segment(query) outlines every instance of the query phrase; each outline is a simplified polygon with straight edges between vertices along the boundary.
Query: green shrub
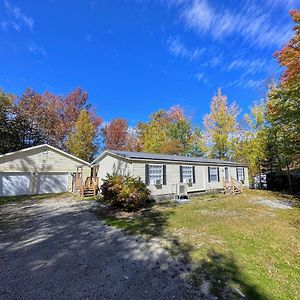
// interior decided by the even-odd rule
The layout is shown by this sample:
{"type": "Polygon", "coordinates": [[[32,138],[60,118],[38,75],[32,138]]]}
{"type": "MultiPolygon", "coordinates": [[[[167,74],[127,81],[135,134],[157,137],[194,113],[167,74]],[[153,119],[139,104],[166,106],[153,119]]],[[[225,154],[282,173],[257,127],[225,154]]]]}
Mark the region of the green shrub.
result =
{"type": "Polygon", "coordinates": [[[103,196],[104,201],[112,206],[123,209],[129,211],[137,210],[143,206],[147,200],[150,194],[150,192],[140,178],[135,178],[130,176],[112,175],[108,174],[106,178],[101,186],[101,192],[103,196]]]}

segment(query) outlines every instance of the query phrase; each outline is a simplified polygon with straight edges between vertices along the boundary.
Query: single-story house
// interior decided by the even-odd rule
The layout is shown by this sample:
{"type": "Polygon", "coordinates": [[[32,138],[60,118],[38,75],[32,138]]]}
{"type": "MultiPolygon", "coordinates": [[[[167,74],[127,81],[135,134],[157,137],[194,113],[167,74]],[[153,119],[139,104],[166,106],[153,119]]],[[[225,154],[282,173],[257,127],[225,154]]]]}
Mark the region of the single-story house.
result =
{"type": "Polygon", "coordinates": [[[101,185],[103,180],[107,174],[113,174],[130,175],[136,177],[140,177],[147,185],[153,198],[160,199],[172,197],[172,195],[180,193],[178,189],[185,187],[188,194],[206,191],[222,189],[224,186],[224,181],[236,180],[244,187],[249,188],[248,169],[246,165],[230,161],[226,161],[215,159],[174,155],[168,155],[147,153],[110,150],[105,150],[99,157],[92,162],[92,167],[95,173],[99,178],[99,185],[101,185]]]}
{"type": "Polygon", "coordinates": [[[71,192],[74,185],[74,174],[81,172],[83,178],[90,176],[91,172],[90,164],[87,162],[47,144],[43,144],[14,152],[0,155],[0,196],[20,195],[52,193],[67,192],[71,192]]]}

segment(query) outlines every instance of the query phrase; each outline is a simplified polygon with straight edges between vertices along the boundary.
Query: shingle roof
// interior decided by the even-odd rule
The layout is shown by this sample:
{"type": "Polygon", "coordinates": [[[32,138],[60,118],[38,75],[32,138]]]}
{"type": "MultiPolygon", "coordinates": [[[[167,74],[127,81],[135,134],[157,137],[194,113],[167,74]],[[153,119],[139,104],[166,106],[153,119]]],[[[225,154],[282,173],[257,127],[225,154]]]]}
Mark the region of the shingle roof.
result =
{"type": "Polygon", "coordinates": [[[41,151],[44,149],[50,149],[66,156],[70,157],[70,158],[78,161],[86,165],[90,165],[90,163],[79,158],[75,156],[61,150],[50,145],[46,144],[42,144],[40,145],[39,145],[23,149],[12,152],[7,153],[0,155],[0,162],[2,160],[18,153],[25,153],[35,149],[41,149],[41,151]]]}
{"type": "Polygon", "coordinates": [[[108,152],[110,152],[128,159],[145,160],[149,160],[170,161],[183,162],[190,163],[207,164],[224,165],[245,166],[245,164],[241,164],[236,162],[230,161],[225,161],[217,159],[211,159],[200,157],[195,157],[183,156],[175,155],[157,154],[151,153],[137,152],[133,152],[117,150],[108,150],[108,152]]]}

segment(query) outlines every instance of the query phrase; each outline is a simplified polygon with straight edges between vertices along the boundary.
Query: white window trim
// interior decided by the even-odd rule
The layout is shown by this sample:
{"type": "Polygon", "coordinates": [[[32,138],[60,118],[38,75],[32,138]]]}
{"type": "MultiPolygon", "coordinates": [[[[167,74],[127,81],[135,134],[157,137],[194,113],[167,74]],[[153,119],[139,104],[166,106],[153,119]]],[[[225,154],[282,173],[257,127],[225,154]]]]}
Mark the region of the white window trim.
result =
{"type": "Polygon", "coordinates": [[[209,182],[218,182],[218,167],[210,167],[209,170],[209,182]],[[216,173],[214,174],[212,174],[212,169],[215,169],[216,173]],[[212,177],[211,177],[212,175],[216,176],[215,180],[213,179],[212,181],[212,177]]]}
{"type": "Polygon", "coordinates": [[[161,184],[163,184],[163,165],[161,164],[149,164],[149,185],[156,185],[156,180],[161,180],[161,184]],[[155,179],[151,179],[151,167],[155,167],[156,169],[160,169],[158,168],[159,166],[161,171],[160,178],[155,179]]]}
{"type": "Polygon", "coordinates": [[[193,167],[188,165],[184,165],[183,167],[182,165],[182,179],[184,183],[188,183],[190,179],[193,183],[193,167]],[[187,168],[191,171],[187,173],[187,171],[185,174],[184,169],[187,168]]]}
{"type": "Polygon", "coordinates": [[[244,176],[244,172],[243,167],[237,167],[237,180],[240,181],[245,180],[244,176]],[[240,177],[239,170],[241,171],[241,175],[240,177]]]}

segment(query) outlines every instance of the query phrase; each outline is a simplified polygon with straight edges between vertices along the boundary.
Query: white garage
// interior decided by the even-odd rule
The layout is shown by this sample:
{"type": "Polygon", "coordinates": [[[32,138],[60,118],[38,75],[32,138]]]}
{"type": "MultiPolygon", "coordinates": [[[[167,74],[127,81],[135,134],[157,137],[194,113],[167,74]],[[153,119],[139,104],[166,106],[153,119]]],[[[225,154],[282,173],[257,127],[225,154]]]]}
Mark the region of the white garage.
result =
{"type": "Polygon", "coordinates": [[[91,175],[91,168],[89,163],[61,150],[46,144],[41,145],[1,155],[0,156],[0,196],[26,195],[54,193],[68,192],[72,192],[73,175],[80,170],[83,179],[91,175]]]}
{"type": "Polygon", "coordinates": [[[26,195],[29,194],[30,188],[30,173],[5,173],[0,175],[0,190],[2,190],[3,197],[4,196],[26,195]]]}
{"type": "Polygon", "coordinates": [[[67,192],[68,190],[68,173],[39,173],[37,177],[37,194],[58,193],[67,192]]]}

